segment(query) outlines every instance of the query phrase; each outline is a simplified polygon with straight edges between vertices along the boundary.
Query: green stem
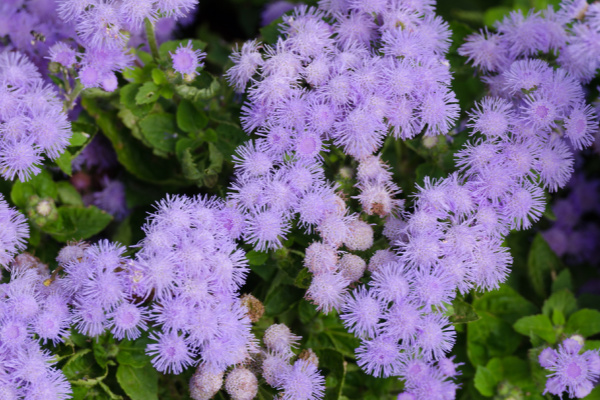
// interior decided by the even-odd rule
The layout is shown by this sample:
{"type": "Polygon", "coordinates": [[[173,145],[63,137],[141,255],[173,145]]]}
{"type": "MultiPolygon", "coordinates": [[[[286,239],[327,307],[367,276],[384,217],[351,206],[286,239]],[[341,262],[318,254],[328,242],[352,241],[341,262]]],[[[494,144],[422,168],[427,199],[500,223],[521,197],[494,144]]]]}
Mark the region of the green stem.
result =
{"type": "Polygon", "coordinates": [[[145,32],[147,37],[149,48],[150,46],[151,53],[155,61],[157,61],[160,59],[160,55],[158,49],[153,23],[147,18],[145,18],[144,22],[145,28],[145,32]]]}
{"type": "Polygon", "coordinates": [[[81,82],[80,82],[78,78],[74,87],[69,93],[67,96],[67,100],[65,106],[65,111],[68,111],[73,109],[74,107],[75,101],[84,88],[81,82]]]}

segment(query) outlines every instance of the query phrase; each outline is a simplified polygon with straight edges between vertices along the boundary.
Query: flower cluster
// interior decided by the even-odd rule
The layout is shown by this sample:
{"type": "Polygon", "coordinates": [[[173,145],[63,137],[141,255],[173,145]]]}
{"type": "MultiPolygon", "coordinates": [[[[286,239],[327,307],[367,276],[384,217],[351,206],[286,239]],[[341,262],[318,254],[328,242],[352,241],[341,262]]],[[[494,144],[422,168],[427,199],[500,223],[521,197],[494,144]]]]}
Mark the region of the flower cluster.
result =
{"type": "Polygon", "coordinates": [[[547,53],[553,52],[558,54],[557,63],[573,77],[586,84],[596,75],[596,71],[600,65],[600,4],[590,4],[585,0],[566,0],[561,3],[560,10],[556,12],[550,7],[540,12],[529,12],[526,16],[519,10],[513,12],[502,21],[496,24],[497,33],[491,33],[486,30],[470,37],[461,50],[462,54],[468,57],[474,65],[484,72],[501,72],[519,58],[535,56],[538,52],[547,53]]]}
{"type": "Polygon", "coordinates": [[[71,126],[54,89],[44,82],[36,66],[23,54],[18,51],[0,51],[0,174],[4,179],[11,180],[17,179],[24,181],[40,172],[40,165],[44,153],[51,159],[57,159],[68,145],[72,134],[71,126]]]}
{"type": "Polygon", "coordinates": [[[0,267],[8,266],[17,252],[22,251],[25,247],[25,242],[29,236],[29,228],[23,215],[8,205],[1,193],[0,195],[0,226],[2,226],[2,230],[0,230],[0,267]]]}
{"type": "Polygon", "coordinates": [[[430,362],[425,362],[417,358],[409,358],[405,362],[401,370],[400,374],[406,383],[405,391],[398,396],[397,400],[441,400],[454,399],[459,386],[450,380],[459,375],[457,367],[463,363],[454,363],[453,358],[440,358],[436,363],[430,362]]]}
{"type": "Polygon", "coordinates": [[[133,293],[142,298],[152,298],[150,317],[155,328],[150,336],[153,341],[146,349],[157,371],[179,373],[185,368],[199,361],[213,373],[221,373],[229,366],[244,362],[255,349],[255,339],[250,330],[251,323],[246,309],[239,299],[239,289],[244,282],[248,271],[245,254],[234,242],[240,235],[244,221],[240,211],[231,205],[215,198],[173,196],[163,200],[157,205],[157,210],[143,227],[147,237],[140,243],[140,249],[130,270],[133,293]]]}
{"type": "Polygon", "coordinates": [[[598,351],[589,350],[580,354],[582,347],[580,341],[574,338],[567,338],[559,345],[558,350],[547,348],[542,351],[539,356],[539,362],[541,366],[553,372],[548,377],[544,394],[548,392],[555,395],[562,396],[562,393],[567,391],[570,398],[584,398],[591,392],[597,379],[600,374],[600,355],[598,351]]]}
{"type": "Polygon", "coordinates": [[[120,1],[92,0],[25,0],[4,2],[0,7],[0,27],[6,27],[6,33],[0,29],[0,36],[6,35],[10,44],[31,56],[37,64],[46,68],[48,62],[55,62],[74,75],[75,71],[84,87],[100,87],[110,92],[117,88],[117,79],[115,72],[120,71],[132,65],[135,58],[129,48],[145,44],[143,23],[146,18],[155,26],[158,39],[162,41],[169,39],[178,20],[195,10],[198,0],[124,0],[120,1]]]}
{"type": "Polygon", "coordinates": [[[3,399],[30,399],[34,400],[55,399],[65,399],[70,397],[71,389],[62,371],[52,366],[56,362],[50,352],[42,348],[40,342],[50,341],[54,343],[63,341],[69,327],[70,317],[67,298],[56,284],[48,285],[50,275],[48,267],[32,256],[25,253],[16,257],[10,266],[11,278],[10,283],[0,284],[0,393],[3,399]]]}
{"type": "Polygon", "coordinates": [[[316,400],[322,398],[324,394],[324,379],[319,373],[317,368],[318,360],[314,354],[308,351],[306,357],[301,356],[290,365],[291,358],[295,355],[292,351],[300,337],[293,335],[288,327],[283,324],[274,324],[267,329],[263,338],[264,343],[268,351],[262,362],[262,376],[269,385],[281,390],[280,398],[287,400],[316,400]]]}

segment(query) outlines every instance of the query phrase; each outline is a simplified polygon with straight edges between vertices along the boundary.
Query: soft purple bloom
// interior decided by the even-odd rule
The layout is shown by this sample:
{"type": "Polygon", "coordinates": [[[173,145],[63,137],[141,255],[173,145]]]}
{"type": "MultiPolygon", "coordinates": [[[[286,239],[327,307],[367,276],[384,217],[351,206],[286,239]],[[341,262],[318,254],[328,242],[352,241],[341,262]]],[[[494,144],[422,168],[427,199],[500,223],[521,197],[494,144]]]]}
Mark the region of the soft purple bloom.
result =
{"type": "Polygon", "coordinates": [[[341,308],[341,318],[344,324],[350,333],[354,333],[357,337],[374,337],[377,333],[379,321],[383,313],[383,304],[371,293],[363,285],[352,292],[352,295],[347,296],[345,304],[341,308]]]}
{"type": "Polygon", "coordinates": [[[325,389],[325,381],[323,377],[319,372],[314,364],[305,360],[298,360],[288,369],[284,370],[281,376],[281,382],[277,387],[283,390],[282,397],[283,400],[316,400],[323,397],[325,389]]]}
{"type": "Polygon", "coordinates": [[[204,65],[201,61],[207,55],[199,50],[193,50],[191,39],[186,46],[181,45],[176,49],[175,53],[170,53],[174,70],[184,76],[189,76],[191,77],[195,75],[198,68],[204,65]]]}
{"type": "Polygon", "coordinates": [[[384,336],[379,336],[370,340],[364,340],[359,348],[356,349],[357,364],[367,373],[376,377],[387,377],[397,373],[401,364],[401,358],[400,347],[392,338],[384,336]]]}
{"type": "Polygon", "coordinates": [[[167,333],[151,334],[150,338],[157,342],[147,345],[146,353],[152,357],[152,365],[160,372],[164,372],[178,374],[182,372],[187,367],[194,363],[192,352],[187,342],[183,336],[180,335],[175,331],[167,333]]]}

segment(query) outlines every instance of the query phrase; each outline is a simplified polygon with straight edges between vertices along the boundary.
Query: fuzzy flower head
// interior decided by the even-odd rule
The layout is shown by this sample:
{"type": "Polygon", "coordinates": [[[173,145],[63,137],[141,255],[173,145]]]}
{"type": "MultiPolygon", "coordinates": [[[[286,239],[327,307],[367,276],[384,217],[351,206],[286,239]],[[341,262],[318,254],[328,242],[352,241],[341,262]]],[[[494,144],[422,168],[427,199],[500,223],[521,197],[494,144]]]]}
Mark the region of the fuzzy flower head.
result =
{"type": "Polygon", "coordinates": [[[265,332],[263,339],[266,347],[274,353],[289,356],[293,354],[291,348],[296,346],[298,341],[300,338],[292,334],[290,329],[284,324],[272,324],[265,332]]]}
{"type": "Polygon", "coordinates": [[[174,53],[169,53],[172,60],[174,70],[182,75],[185,79],[193,79],[198,68],[204,65],[202,61],[207,54],[202,52],[203,51],[193,49],[191,39],[186,46],[180,45],[174,53]]]}
{"type": "Polygon", "coordinates": [[[285,370],[281,377],[281,384],[277,387],[283,390],[281,397],[284,400],[316,400],[323,397],[325,388],[325,381],[323,377],[312,362],[300,359],[295,362],[291,368],[285,370]]]}
{"type": "Polygon", "coordinates": [[[539,359],[540,364],[545,368],[552,371],[548,376],[545,392],[560,396],[563,392],[567,391],[571,398],[583,398],[589,394],[594,387],[594,383],[600,374],[600,356],[597,351],[589,350],[580,354],[582,346],[579,342],[573,339],[566,339],[559,346],[558,350],[546,349],[540,354],[539,359]]]}

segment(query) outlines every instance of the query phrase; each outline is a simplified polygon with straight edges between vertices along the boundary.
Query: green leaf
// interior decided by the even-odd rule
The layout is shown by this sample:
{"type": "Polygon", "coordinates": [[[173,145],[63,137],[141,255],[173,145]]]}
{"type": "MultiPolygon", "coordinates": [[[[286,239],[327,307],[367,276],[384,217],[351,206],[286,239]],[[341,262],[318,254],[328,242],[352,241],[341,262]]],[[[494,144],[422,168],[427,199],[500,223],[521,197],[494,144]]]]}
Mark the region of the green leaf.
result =
{"type": "Polygon", "coordinates": [[[302,298],[305,291],[290,285],[280,285],[269,293],[264,303],[265,307],[265,311],[267,315],[272,316],[280,314],[286,311],[296,302],[302,298]]]}
{"type": "Polygon", "coordinates": [[[476,312],[486,311],[502,319],[511,325],[520,318],[529,315],[539,312],[537,307],[523,297],[511,287],[504,284],[498,289],[488,292],[473,302],[473,306],[476,312]]]}
{"type": "Polygon", "coordinates": [[[181,130],[187,133],[197,132],[207,126],[208,118],[204,112],[197,109],[189,100],[182,100],[178,107],[176,116],[177,120],[177,124],[181,130]]]}
{"type": "Polygon", "coordinates": [[[561,260],[552,250],[541,234],[538,233],[534,238],[528,257],[528,274],[535,293],[542,299],[548,296],[551,283],[552,272],[556,273],[563,268],[561,260]]]}
{"type": "Polygon", "coordinates": [[[119,351],[116,358],[119,364],[128,365],[138,368],[142,367],[150,363],[151,358],[145,353],[146,347],[149,342],[147,338],[143,337],[134,341],[124,340],[119,344],[119,351]]]}
{"type": "Polygon", "coordinates": [[[346,374],[346,362],[344,361],[344,357],[340,352],[330,349],[317,349],[315,352],[319,359],[319,368],[326,376],[327,382],[325,395],[325,399],[337,400],[341,398],[346,374]]]}
{"type": "Polygon", "coordinates": [[[78,191],[67,181],[60,181],[56,183],[57,189],[58,199],[62,204],[74,206],[84,206],[82,198],[78,191]]]}
{"type": "Polygon", "coordinates": [[[302,289],[307,289],[310,285],[312,279],[312,275],[308,270],[307,268],[302,268],[298,274],[295,279],[295,286],[296,286],[302,289]]]}
{"type": "Polygon", "coordinates": [[[257,266],[265,264],[269,257],[269,253],[265,252],[260,252],[252,250],[246,253],[246,257],[248,260],[249,265],[253,266],[257,266]]]}
{"type": "Polygon", "coordinates": [[[158,400],[158,373],[151,364],[146,364],[145,366],[137,368],[131,365],[124,364],[120,364],[117,370],[116,376],[119,383],[124,392],[133,400],[158,400]]]}
{"type": "Polygon", "coordinates": [[[135,97],[136,104],[139,105],[147,104],[156,102],[160,96],[159,91],[159,87],[155,83],[151,82],[145,82],[139,89],[135,97]]]}
{"type": "Polygon", "coordinates": [[[573,313],[577,310],[577,301],[572,293],[568,289],[563,289],[552,294],[544,303],[542,310],[543,314],[549,317],[552,317],[554,311],[558,311],[562,313],[563,316],[567,318],[573,313]]]}
{"type": "Polygon", "coordinates": [[[452,304],[454,312],[449,318],[451,323],[458,324],[471,322],[480,319],[479,315],[477,314],[472,306],[459,298],[455,298],[452,304]]]}
{"type": "Polygon", "coordinates": [[[480,319],[467,324],[467,354],[473,365],[485,365],[490,358],[512,355],[519,345],[521,341],[521,336],[515,332],[510,324],[501,318],[483,310],[477,310],[480,319]]]}
{"type": "Polygon", "coordinates": [[[136,101],[136,97],[138,92],[142,85],[134,83],[130,83],[120,88],[120,96],[121,104],[134,116],[138,118],[142,118],[149,113],[153,106],[153,104],[146,104],[138,105],[136,101]]]}
{"type": "Polygon", "coordinates": [[[576,312],[570,316],[565,327],[565,332],[569,334],[579,334],[587,338],[596,334],[600,333],[600,311],[589,309],[583,309],[576,312]]]}
{"type": "Polygon", "coordinates": [[[518,320],[513,326],[516,331],[524,335],[529,336],[536,335],[543,339],[550,344],[556,344],[556,333],[548,316],[541,314],[537,315],[524,317],[518,320]]]}
{"type": "Polygon", "coordinates": [[[44,226],[44,231],[49,234],[56,240],[60,242],[74,241],[87,239],[101,232],[112,220],[112,216],[94,206],[83,207],[65,206],[58,207],[59,219],[62,223],[58,225],[50,226],[44,226]]]}
{"type": "Polygon", "coordinates": [[[175,151],[175,147],[178,137],[175,125],[175,120],[172,114],[162,113],[158,113],[156,114],[151,114],[144,118],[139,123],[144,136],[153,147],[163,152],[172,153],[175,151]]]}
{"type": "Polygon", "coordinates": [[[49,197],[55,200],[57,199],[58,193],[56,184],[53,180],[49,172],[43,169],[38,175],[34,176],[29,180],[25,182],[22,182],[18,180],[14,182],[11,192],[11,200],[20,208],[26,208],[28,201],[31,196],[36,195],[41,198],[45,198],[49,197]]]}
{"type": "Polygon", "coordinates": [[[494,26],[495,22],[501,20],[513,10],[509,7],[501,6],[493,7],[486,10],[484,14],[484,22],[486,26],[490,27],[494,26]]]}
{"type": "Polygon", "coordinates": [[[279,37],[279,26],[282,22],[284,18],[280,17],[269,24],[265,26],[260,29],[260,33],[262,37],[262,42],[266,44],[275,44],[279,37]]]}
{"type": "Polygon", "coordinates": [[[569,269],[565,269],[560,272],[556,278],[552,283],[552,292],[557,292],[564,289],[569,289],[572,293],[573,289],[572,277],[569,269]]]}
{"type": "Polygon", "coordinates": [[[163,71],[157,68],[154,68],[151,73],[153,81],[156,85],[162,85],[168,83],[166,75],[163,71]]]}
{"type": "Polygon", "coordinates": [[[91,387],[95,385],[106,377],[108,370],[103,371],[96,363],[94,356],[90,349],[84,349],[79,351],[69,358],[65,365],[62,367],[62,371],[69,380],[71,384],[79,386],[91,387]]]}
{"type": "Polygon", "coordinates": [[[486,367],[478,365],[476,371],[474,379],[474,383],[475,387],[482,395],[490,397],[494,395],[496,391],[496,387],[499,381],[490,370],[486,367]]]}
{"type": "Polygon", "coordinates": [[[74,157],[73,156],[69,151],[70,150],[65,150],[59,157],[54,160],[56,164],[66,175],[71,176],[72,174],[72,161],[74,157]]]}

